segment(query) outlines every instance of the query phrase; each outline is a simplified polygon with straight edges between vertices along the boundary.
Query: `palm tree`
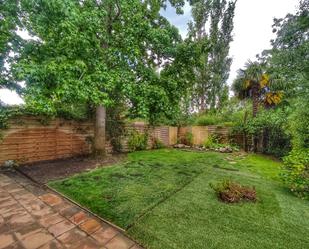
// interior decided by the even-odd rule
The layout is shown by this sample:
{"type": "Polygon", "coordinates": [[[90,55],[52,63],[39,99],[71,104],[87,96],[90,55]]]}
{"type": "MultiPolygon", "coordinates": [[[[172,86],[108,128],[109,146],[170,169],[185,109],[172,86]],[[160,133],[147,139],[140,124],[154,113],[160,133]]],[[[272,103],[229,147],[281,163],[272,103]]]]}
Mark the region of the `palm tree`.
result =
{"type": "Polygon", "coordinates": [[[233,82],[233,91],[237,94],[240,99],[251,98],[252,100],[252,110],[253,118],[257,116],[260,99],[264,92],[266,87],[268,87],[269,83],[269,76],[264,73],[263,66],[257,62],[248,61],[245,65],[245,70],[241,69],[239,70],[237,79],[233,82]]]}
{"type": "MultiPolygon", "coordinates": [[[[278,82],[278,79],[271,80],[269,76],[265,72],[263,65],[257,62],[248,61],[245,65],[245,69],[241,69],[238,71],[238,75],[232,86],[234,92],[241,99],[252,98],[252,112],[254,119],[257,115],[260,103],[263,102],[265,107],[269,107],[274,106],[281,102],[283,94],[279,91],[271,91],[270,84],[278,82]]],[[[254,145],[254,151],[258,150],[257,149],[258,138],[255,135],[253,139],[254,145]]]]}
{"type": "Polygon", "coordinates": [[[279,85],[279,83],[282,83],[280,78],[276,77],[270,77],[265,71],[263,65],[257,62],[248,61],[245,65],[245,69],[241,69],[238,71],[238,75],[232,86],[234,93],[238,95],[238,98],[243,99],[252,98],[252,111],[253,117],[256,117],[259,108],[259,104],[262,103],[266,107],[271,107],[277,105],[282,101],[283,93],[282,91],[275,90],[273,86],[279,85]]]}

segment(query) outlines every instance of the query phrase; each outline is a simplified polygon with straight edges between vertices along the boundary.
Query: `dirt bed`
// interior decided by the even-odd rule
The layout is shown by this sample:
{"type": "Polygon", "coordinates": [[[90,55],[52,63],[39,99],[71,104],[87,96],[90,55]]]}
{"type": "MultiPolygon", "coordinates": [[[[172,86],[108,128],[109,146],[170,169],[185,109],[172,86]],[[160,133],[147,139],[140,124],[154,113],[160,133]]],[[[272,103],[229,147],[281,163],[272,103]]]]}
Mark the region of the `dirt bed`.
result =
{"type": "Polygon", "coordinates": [[[66,178],[75,174],[101,167],[105,167],[117,163],[126,159],[126,154],[119,154],[115,155],[109,155],[105,158],[101,160],[96,160],[91,158],[87,158],[83,157],[66,159],[53,161],[36,163],[20,166],[18,167],[18,171],[19,171],[26,175],[35,181],[39,183],[44,184],[52,180],[61,179],[66,178]]]}

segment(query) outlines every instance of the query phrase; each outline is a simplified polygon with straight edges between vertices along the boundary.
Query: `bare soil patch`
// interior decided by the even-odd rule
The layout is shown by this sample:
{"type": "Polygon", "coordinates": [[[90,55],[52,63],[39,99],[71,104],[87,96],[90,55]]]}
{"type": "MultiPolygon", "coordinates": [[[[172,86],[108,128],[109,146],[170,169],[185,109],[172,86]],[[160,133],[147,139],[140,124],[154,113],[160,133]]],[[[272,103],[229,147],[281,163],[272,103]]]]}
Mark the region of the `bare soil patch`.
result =
{"type": "Polygon", "coordinates": [[[34,163],[21,166],[18,167],[18,171],[19,171],[26,175],[38,183],[45,184],[50,181],[53,180],[63,179],[72,176],[72,175],[97,168],[109,166],[125,160],[127,156],[124,154],[115,154],[111,155],[107,155],[104,159],[100,159],[100,160],[87,157],[79,157],[43,162],[34,163]]]}

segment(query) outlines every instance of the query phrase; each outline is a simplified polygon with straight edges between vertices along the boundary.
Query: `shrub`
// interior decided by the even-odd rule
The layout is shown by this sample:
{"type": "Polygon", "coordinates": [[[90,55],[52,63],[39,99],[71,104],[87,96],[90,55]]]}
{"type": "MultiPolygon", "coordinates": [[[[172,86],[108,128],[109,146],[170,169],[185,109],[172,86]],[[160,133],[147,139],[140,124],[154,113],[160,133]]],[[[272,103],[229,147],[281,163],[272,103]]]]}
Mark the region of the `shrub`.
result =
{"type": "Polygon", "coordinates": [[[224,180],[214,185],[215,184],[210,184],[210,186],[216,193],[219,199],[224,202],[229,203],[237,203],[244,200],[245,201],[250,201],[254,202],[257,200],[256,195],[256,191],[254,187],[243,186],[238,183],[234,182],[230,180],[224,180]]]}
{"type": "Polygon", "coordinates": [[[217,149],[223,146],[223,145],[219,143],[219,140],[217,136],[215,135],[210,135],[206,141],[203,143],[205,144],[203,144],[206,149],[217,149]]]}
{"type": "Polygon", "coordinates": [[[196,125],[203,126],[212,125],[216,125],[221,123],[222,122],[222,118],[218,115],[211,114],[207,114],[205,115],[204,115],[197,117],[194,123],[196,125]]]}
{"type": "Polygon", "coordinates": [[[183,138],[182,137],[180,142],[182,142],[180,143],[190,146],[194,145],[193,144],[193,137],[194,139],[192,132],[186,132],[183,138]]]}
{"type": "Polygon", "coordinates": [[[130,150],[130,151],[145,150],[147,147],[148,138],[148,134],[146,133],[141,133],[135,130],[134,130],[130,132],[128,140],[128,146],[130,150]]]}
{"type": "Polygon", "coordinates": [[[153,149],[158,149],[165,148],[166,147],[164,143],[159,139],[158,138],[154,138],[153,143],[153,149]]]}
{"type": "Polygon", "coordinates": [[[309,148],[309,115],[308,108],[309,110],[309,105],[308,101],[306,101],[298,100],[294,105],[293,111],[291,115],[289,116],[288,121],[288,130],[291,136],[292,136],[292,140],[293,148],[297,147],[298,148],[309,148]]]}
{"type": "Polygon", "coordinates": [[[290,152],[291,148],[291,137],[286,131],[287,118],[288,114],[287,112],[281,109],[266,109],[260,111],[257,116],[258,117],[252,118],[251,114],[246,120],[247,121],[239,122],[233,127],[233,133],[242,133],[249,137],[254,136],[258,138],[263,142],[261,148],[261,152],[273,155],[277,157],[281,157],[285,156],[290,152]]]}
{"type": "Polygon", "coordinates": [[[300,197],[305,199],[309,199],[309,149],[294,149],[289,155],[284,158],[284,173],[282,173],[282,178],[288,185],[291,191],[300,197]]]}

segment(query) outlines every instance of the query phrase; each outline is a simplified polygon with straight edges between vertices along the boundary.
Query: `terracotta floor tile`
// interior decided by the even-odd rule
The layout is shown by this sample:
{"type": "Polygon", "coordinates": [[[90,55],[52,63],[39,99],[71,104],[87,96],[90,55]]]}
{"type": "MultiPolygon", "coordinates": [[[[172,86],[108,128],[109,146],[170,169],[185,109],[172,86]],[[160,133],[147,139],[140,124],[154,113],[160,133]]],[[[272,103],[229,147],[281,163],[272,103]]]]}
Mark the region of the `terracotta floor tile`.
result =
{"type": "Polygon", "coordinates": [[[105,246],[108,249],[129,249],[134,243],[134,242],[128,239],[128,238],[121,234],[119,234],[116,236],[108,242],[105,246]]]}
{"type": "Polygon", "coordinates": [[[50,234],[45,231],[41,231],[39,232],[26,237],[20,241],[23,246],[27,249],[36,249],[45,244],[49,242],[55,238],[50,234]]]}
{"type": "Polygon", "coordinates": [[[89,216],[83,211],[81,211],[77,213],[70,218],[70,219],[73,223],[77,225],[87,220],[88,218],[89,220],[89,216]]]}
{"type": "Polygon", "coordinates": [[[13,235],[10,233],[6,233],[4,234],[0,234],[0,249],[3,249],[15,243],[16,241],[14,239],[13,235]]]}
{"type": "Polygon", "coordinates": [[[42,227],[37,223],[33,223],[33,224],[21,226],[20,228],[15,230],[14,233],[18,240],[20,241],[24,239],[25,238],[42,231],[42,227]]]}
{"type": "Polygon", "coordinates": [[[47,243],[40,247],[38,248],[41,249],[64,249],[65,247],[58,242],[58,241],[54,239],[54,240],[51,241],[47,243]]]}
{"type": "Polygon", "coordinates": [[[73,246],[72,249],[103,249],[104,247],[98,244],[97,243],[97,242],[92,239],[88,237],[79,244],[77,246],[73,246]]]}
{"type": "Polygon", "coordinates": [[[101,244],[104,245],[119,233],[117,230],[111,227],[107,227],[109,228],[103,228],[97,231],[91,235],[93,238],[101,244]]]}
{"type": "Polygon", "coordinates": [[[17,242],[17,243],[12,244],[9,246],[5,247],[5,249],[25,249],[21,244],[17,242]]]}
{"type": "Polygon", "coordinates": [[[42,201],[51,206],[53,206],[58,205],[62,203],[62,198],[61,198],[58,196],[54,194],[48,193],[39,197],[42,201]]]}
{"type": "Polygon", "coordinates": [[[8,225],[11,229],[13,229],[26,225],[34,223],[35,221],[33,217],[27,213],[24,214],[14,215],[7,221],[8,225]]]}
{"type": "Polygon", "coordinates": [[[17,200],[16,202],[13,198],[9,198],[0,202],[0,206],[1,210],[3,208],[17,204],[17,200]]]}
{"type": "Polygon", "coordinates": [[[66,208],[61,210],[60,213],[60,214],[69,219],[70,218],[76,214],[82,211],[81,210],[79,207],[77,207],[72,205],[66,208]]]}
{"type": "Polygon", "coordinates": [[[91,234],[97,231],[101,228],[103,227],[101,225],[97,220],[93,219],[89,219],[87,220],[83,223],[78,226],[84,231],[89,234],[91,234]]]}
{"type": "Polygon", "coordinates": [[[48,231],[54,235],[56,237],[74,228],[75,226],[74,224],[69,221],[66,220],[51,226],[48,229],[48,231]]]}
{"type": "Polygon", "coordinates": [[[56,238],[65,246],[65,247],[70,248],[73,246],[77,246],[78,242],[80,244],[87,236],[87,234],[80,230],[81,229],[75,228],[67,232],[56,238]]]}
{"type": "Polygon", "coordinates": [[[52,225],[59,223],[65,220],[65,218],[60,215],[56,213],[51,215],[45,216],[43,218],[39,219],[39,222],[42,226],[47,228],[51,226],[52,225]]]}
{"type": "Polygon", "coordinates": [[[130,247],[130,249],[144,249],[138,245],[133,245],[135,246],[130,247]]]}
{"type": "Polygon", "coordinates": [[[6,220],[10,219],[11,217],[16,215],[27,214],[27,211],[20,206],[18,205],[15,205],[11,206],[6,208],[8,209],[0,210],[0,215],[2,215],[2,217],[6,220]]]}

